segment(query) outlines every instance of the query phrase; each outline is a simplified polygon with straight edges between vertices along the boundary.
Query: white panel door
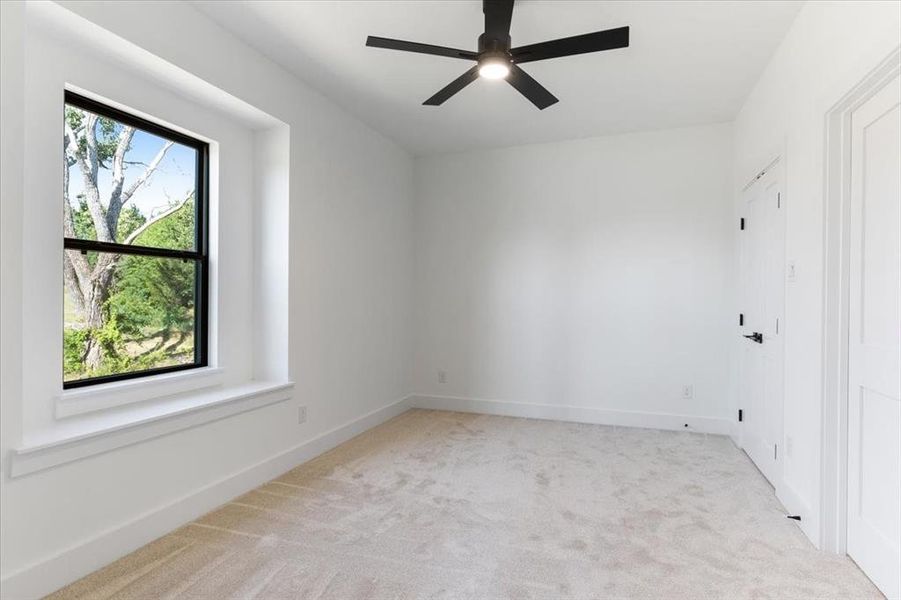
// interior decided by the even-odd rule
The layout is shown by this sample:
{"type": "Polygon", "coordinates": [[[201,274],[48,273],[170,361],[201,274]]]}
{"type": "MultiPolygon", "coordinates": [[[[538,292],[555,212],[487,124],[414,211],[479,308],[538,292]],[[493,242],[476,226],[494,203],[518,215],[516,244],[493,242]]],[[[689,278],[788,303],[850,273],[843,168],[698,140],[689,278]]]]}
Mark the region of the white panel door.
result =
{"type": "Polygon", "coordinates": [[[741,365],[741,441],[743,449],[774,486],[781,478],[782,457],[778,447],[783,433],[784,226],[784,201],[780,185],[780,167],[775,163],[744,192],[744,229],[742,233],[742,311],[743,315],[741,365]]]}
{"type": "Polygon", "coordinates": [[[888,598],[901,598],[901,80],[897,77],[851,114],[851,184],[850,243],[848,459],[848,553],[888,598]]]}

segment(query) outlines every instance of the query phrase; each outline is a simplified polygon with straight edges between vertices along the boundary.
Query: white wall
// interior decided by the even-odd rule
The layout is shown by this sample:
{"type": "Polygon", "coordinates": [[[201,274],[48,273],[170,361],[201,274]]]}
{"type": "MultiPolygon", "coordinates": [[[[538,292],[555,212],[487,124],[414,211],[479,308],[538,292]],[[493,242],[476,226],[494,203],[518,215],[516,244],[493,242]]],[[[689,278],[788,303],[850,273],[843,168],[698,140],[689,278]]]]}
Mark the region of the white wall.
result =
{"type": "MultiPolygon", "coordinates": [[[[22,242],[21,227],[13,226],[22,221],[23,203],[14,199],[21,198],[24,187],[22,174],[24,169],[22,156],[24,100],[24,48],[25,12],[23,2],[0,2],[0,133],[0,234],[0,450],[4,467],[9,440],[19,432],[22,419],[21,384],[21,354],[22,264],[21,260],[22,242]]],[[[1,542],[6,536],[6,521],[10,516],[4,502],[10,485],[5,468],[0,476],[0,555],[4,550],[1,542]]]]}
{"type": "MultiPolygon", "coordinates": [[[[402,400],[411,387],[412,322],[412,160],[404,150],[352,118],[213,23],[186,3],[65,3],[66,8],[172,63],[188,79],[195,77],[270,114],[290,127],[289,229],[291,238],[286,289],[290,315],[288,375],[296,382],[295,399],[12,480],[7,458],[26,433],[22,407],[29,404],[51,405],[46,394],[22,395],[22,373],[15,359],[25,345],[21,300],[23,258],[33,254],[32,240],[22,239],[24,166],[20,154],[32,134],[24,117],[33,98],[25,97],[24,65],[55,54],[51,43],[26,33],[34,24],[20,2],[3,2],[2,175],[3,306],[0,327],[3,366],[2,397],[2,448],[0,574],[5,596],[15,590],[48,591],[159,535],[161,527],[178,525],[177,519],[210,509],[241,489],[220,483],[244,474],[271,459],[286,456],[313,439],[319,451],[338,437],[329,432],[402,400]],[[174,503],[190,506],[166,522],[151,518],[174,503]],[[297,424],[297,404],[306,405],[308,422],[297,424]]],[[[149,79],[140,83],[158,99],[170,92],[149,79]]],[[[248,289],[238,279],[222,283],[241,295],[248,289]]],[[[253,142],[253,135],[237,133],[230,139],[253,142]]],[[[94,77],[102,80],[107,66],[99,62],[94,77]]],[[[237,258],[249,267],[252,256],[237,258]]]]}
{"type": "MultiPolygon", "coordinates": [[[[416,159],[416,281],[417,325],[415,392],[428,396],[446,396],[597,409],[597,419],[616,421],[619,412],[635,412],[702,417],[685,420],[697,429],[728,428],[733,418],[727,403],[729,337],[734,334],[736,317],[730,294],[732,277],[731,126],[711,126],[624,135],[416,159]],[[682,398],[682,384],[694,385],[694,398],[682,398]],[[437,370],[447,371],[447,383],[437,383],[437,370]]],[[[676,422],[651,418],[646,425],[676,422]]]]}
{"type": "Polygon", "coordinates": [[[735,123],[735,180],[732,188],[737,191],[777,154],[785,153],[786,183],[786,257],[796,263],[796,279],[787,283],[785,327],[785,448],[793,448],[784,455],[784,480],[776,490],[790,512],[802,515],[801,527],[817,545],[821,536],[819,527],[822,378],[822,345],[824,176],[823,167],[825,119],[828,109],[901,43],[901,6],[896,2],[851,2],[809,2],[804,6],[743,107],[735,123]]]}

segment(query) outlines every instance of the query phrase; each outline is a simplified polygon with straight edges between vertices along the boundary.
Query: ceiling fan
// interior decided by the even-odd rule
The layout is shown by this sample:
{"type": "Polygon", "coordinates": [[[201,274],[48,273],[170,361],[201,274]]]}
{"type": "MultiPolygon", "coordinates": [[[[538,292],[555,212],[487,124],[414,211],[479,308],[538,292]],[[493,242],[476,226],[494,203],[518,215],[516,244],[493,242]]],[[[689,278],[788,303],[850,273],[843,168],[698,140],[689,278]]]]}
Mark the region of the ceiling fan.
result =
{"type": "Polygon", "coordinates": [[[629,47],[629,26],[622,27],[523,46],[511,48],[510,30],[514,0],[483,0],[483,10],[485,17],[485,32],[478,37],[478,52],[373,36],[367,38],[366,46],[449,57],[477,62],[477,64],[425,101],[424,105],[439,106],[480,76],[487,79],[504,79],[537,107],[543,109],[559,101],[550,92],[518,66],[522,63],[626,47],[629,47]]]}

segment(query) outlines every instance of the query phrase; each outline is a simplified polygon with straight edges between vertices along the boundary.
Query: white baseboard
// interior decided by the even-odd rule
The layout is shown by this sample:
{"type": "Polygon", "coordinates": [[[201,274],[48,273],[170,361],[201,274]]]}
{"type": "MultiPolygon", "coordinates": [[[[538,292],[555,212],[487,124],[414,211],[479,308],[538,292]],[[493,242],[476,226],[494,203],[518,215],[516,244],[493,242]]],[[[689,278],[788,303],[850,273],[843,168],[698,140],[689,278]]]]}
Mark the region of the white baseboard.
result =
{"type": "Polygon", "coordinates": [[[408,410],[409,398],[404,398],[333,429],[275,456],[251,466],[178,499],[162,507],[143,514],[124,524],[105,531],[86,541],[66,549],[48,558],[4,577],[0,582],[0,596],[4,600],[40,598],[102,567],[216,508],[232,499],[257,487],[297,466],[378,425],[408,410]]]}
{"type": "Polygon", "coordinates": [[[796,523],[817,549],[821,547],[818,515],[814,514],[809,504],[802,499],[793,489],[780,480],[775,486],[775,495],[785,508],[788,515],[798,515],[802,519],[796,523]]]}
{"type": "Polygon", "coordinates": [[[614,410],[586,407],[527,403],[458,397],[425,395],[417,394],[408,398],[410,408],[418,408],[553,420],[595,424],[694,432],[734,436],[734,423],[728,419],[711,417],[704,417],[659,413],[614,410]]]}

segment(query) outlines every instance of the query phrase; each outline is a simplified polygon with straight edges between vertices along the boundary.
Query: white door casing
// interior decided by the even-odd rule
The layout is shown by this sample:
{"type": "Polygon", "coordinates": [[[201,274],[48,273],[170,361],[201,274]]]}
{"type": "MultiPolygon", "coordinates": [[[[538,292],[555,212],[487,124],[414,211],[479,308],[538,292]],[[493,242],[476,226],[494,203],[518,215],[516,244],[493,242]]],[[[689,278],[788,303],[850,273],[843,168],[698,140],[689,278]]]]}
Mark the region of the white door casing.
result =
{"type": "Polygon", "coordinates": [[[901,598],[901,79],[897,76],[851,114],[850,245],[850,273],[848,357],[848,447],[847,552],[888,598],[901,598]]]}
{"type": "Polygon", "coordinates": [[[783,397],[784,365],[783,360],[785,269],[785,222],[784,218],[785,198],[781,188],[781,165],[777,160],[746,188],[743,195],[744,229],[741,233],[741,270],[742,292],[741,307],[743,318],[741,348],[741,444],[745,451],[772,485],[777,486],[782,476],[782,457],[780,449],[783,432],[783,397]]]}

